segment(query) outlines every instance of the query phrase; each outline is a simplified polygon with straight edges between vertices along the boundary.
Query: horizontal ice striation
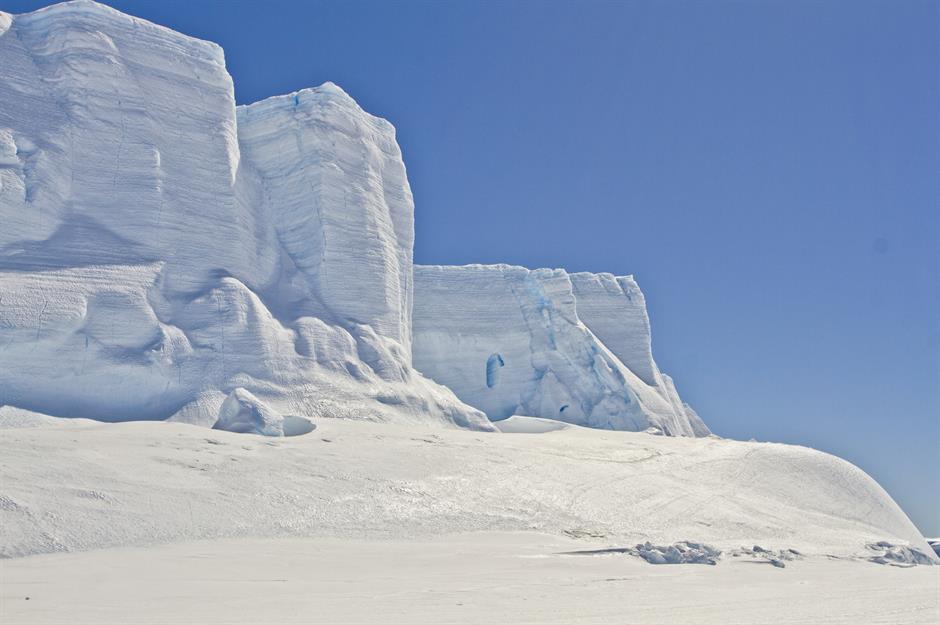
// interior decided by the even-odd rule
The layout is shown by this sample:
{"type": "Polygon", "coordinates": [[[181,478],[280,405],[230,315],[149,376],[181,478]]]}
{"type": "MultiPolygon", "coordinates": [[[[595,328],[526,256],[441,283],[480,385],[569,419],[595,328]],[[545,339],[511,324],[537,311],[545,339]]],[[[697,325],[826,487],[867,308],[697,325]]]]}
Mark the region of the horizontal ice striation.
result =
{"type": "Polygon", "coordinates": [[[412,286],[413,204],[393,126],[366,113],[346,94],[331,84],[237,109],[221,48],[88,1],[80,0],[21,15],[0,14],[0,300],[0,404],[55,415],[115,420],[171,418],[213,426],[227,397],[239,387],[280,414],[439,422],[491,430],[487,417],[411,368],[410,321],[412,286]]]}
{"type": "Polygon", "coordinates": [[[165,260],[165,288],[181,293],[200,289],[213,271],[228,271],[253,284],[273,268],[272,247],[259,227],[258,215],[240,205],[236,181],[239,158],[232,81],[224,66],[223,51],[215,44],[197,40],[94,3],[81,1],[61,4],[13,18],[10,28],[0,37],[0,146],[8,153],[0,199],[0,249],[4,266],[28,269],[165,260]]]}
{"type": "Polygon", "coordinates": [[[617,276],[607,273],[580,272],[569,274],[577,304],[578,317],[591,331],[619,360],[648,386],[658,390],[659,394],[667,400],[680,419],[687,418],[695,436],[706,436],[710,432],[695,411],[687,404],[681,401],[672,378],[660,371],[652,356],[650,320],[648,316],[645,297],[633,276],[617,276]]]}
{"type": "Polygon", "coordinates": [[[620,360],[644,382],[649,385],[659,385],[658,371],[652,356],[650,327],[645,298],[633,276],[615,276],[603,273],[599,274],[582,272],[569,274],[577,305],[578,316],[591,330],[620,360]]]}
{"type": "Polygon", "coordinates": [[[654,427],[669,435],[702,436],[710,433],[695,413],[680,401],[671,379],[660,373],[651,356],[649,326],[643,296],[632,277],[616,278],[608,274],[570,274],[560,269],[530,269],[506,265],[473,265],[465,266],[415,266],[414,366],[496,420],[518,414],[555,419],[592,427],[636,431],[654,427]]]}

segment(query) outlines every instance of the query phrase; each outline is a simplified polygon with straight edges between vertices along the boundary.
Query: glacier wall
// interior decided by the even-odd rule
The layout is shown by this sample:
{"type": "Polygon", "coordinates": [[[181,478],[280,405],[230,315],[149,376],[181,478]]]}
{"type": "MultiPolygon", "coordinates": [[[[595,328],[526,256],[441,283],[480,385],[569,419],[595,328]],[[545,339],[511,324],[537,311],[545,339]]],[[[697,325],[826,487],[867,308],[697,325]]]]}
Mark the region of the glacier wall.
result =
{"type": "Polygon", "coordinates": [[[238,132],[243,156],[261,182],[262,202],[275,225],[276,235],[285,256],[278,282],[279,308],[291,315],[308,314],[343,324],[365,324],[402,345],[402,358],[410,361],[411,341],[412,252],[414,240],[414,205],[394,127],[388,121],[365,113],[343,90],[329,82],[317,89],[272,98],[237,109],[238,132]]]}
{"type": "Polygon", "coordinates": [[[23,15],[0,15],[0,404],[60,416],[109,420],[170,419],[212,426],[247,396],[273,414],[436,422],[490,431],[490,421],[520,412],[605,428],[639,430],[654,425],[667,434],[700,435],[708,431],[652,360],[644,297],[631,278],[506,267],[413,268],[414,203],[393,125],[362,110],[352,98],[332,83],[238,107],[221,48],[86,0],[75,0],[23,15]]]}
{"type": "Polygon", "coordinates": [[[697,414],[680,400],[671,379],[660,372],[651,355],[649,322],[643,295],[633,278],[545,269],[532,270],[508,265],[473,265],[465,266],[415,266],[414,366],[454,391],[460,399],[483,410],[494,421],[516,414],[549,418],[592,427],[623,430],[644,430],[652,426],[669,435],[702,436],[710,433],[697,414]]]}
{"type": "Polygon", "coordinates": [[[237,108],[221,48],[85,0],[79,0],[16,16],[0,13],[0,314],[0,403],[60,416],[82,416],[108,420],[171,419],[214,425],[226,399],[250,394],[280,413],[379,420],[433,421],[491,430],[487,417],[411,368],[413,201],[392,125],[365,112],[332,83],[237,108]]]}

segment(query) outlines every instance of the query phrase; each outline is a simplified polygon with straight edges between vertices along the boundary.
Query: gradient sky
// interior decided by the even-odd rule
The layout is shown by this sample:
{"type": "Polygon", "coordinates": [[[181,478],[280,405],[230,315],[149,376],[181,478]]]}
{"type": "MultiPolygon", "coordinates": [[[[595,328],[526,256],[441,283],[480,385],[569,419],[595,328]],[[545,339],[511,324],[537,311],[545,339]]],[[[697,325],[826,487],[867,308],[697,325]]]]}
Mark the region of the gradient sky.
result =
{"type": "MultiPolygon", "coordinates": [[[[927,535],[940,535],[940,25],[940,2],[786,0],[587,3],[487,2],[221,2],[127,0],[109,3],[116,8],[223,45],[240,104],[334,80],[370,111],[395,123],[416,201],[417,263],[499,262],[636,275],[649,300],[656,359],[714,431],[723,436],[804,444],[842,456],[866,470],[889,491],[927,535]]],[[[16,14],[49,2],[0,0],[0,8],[16,14]]]]}

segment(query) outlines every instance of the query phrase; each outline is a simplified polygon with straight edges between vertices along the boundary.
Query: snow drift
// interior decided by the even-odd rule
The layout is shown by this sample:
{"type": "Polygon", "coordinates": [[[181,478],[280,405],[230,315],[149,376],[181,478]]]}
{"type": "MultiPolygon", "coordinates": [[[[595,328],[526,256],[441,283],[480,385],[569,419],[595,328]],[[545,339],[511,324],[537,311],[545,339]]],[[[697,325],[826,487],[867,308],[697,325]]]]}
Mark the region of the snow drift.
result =
{"type": "Polygon", "coordinates": [[[96,423],[92,421],[44,418],[0,407],[0,456],[4,465],[0,504],[0,557],[228,537],[259,536],[417,538],[466,532],[524,531],[576,537],[587,549],[696,542],[728,552],[755,545],[774,550],[795,549],[806,556],[868,559],[877,554],[868,546],[879,543],[910,547],[929,558],[931,549],[892,498],[862,470],[834,456],[798,446],[597,430],[570,425],[549,432],[545,420],[514,416],[515,432],[539,432],[486,435],[455,429],[428,429],[426,425],[389,425],[330,419],[319,420],[315,431],[304,436],[270,439],[171,423],[96,423]]]}

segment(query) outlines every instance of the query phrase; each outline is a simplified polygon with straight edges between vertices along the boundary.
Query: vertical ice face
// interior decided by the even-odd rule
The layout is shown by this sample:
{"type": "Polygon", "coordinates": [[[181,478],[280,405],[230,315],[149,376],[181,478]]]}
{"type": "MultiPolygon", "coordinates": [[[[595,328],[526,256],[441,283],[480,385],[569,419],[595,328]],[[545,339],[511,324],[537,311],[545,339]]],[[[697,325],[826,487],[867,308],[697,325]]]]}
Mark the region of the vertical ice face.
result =
{"type": "Polygon", "coordinates": [[[583,272],[569,274],[577,305],[578,316],[604,344],[609,349],[647,385],[658,386],[657,369],[652,357],[650,324],[647,312],[645,298],[633,276],[616,277],[607,273],[597,274],[583,272]]]}
{"type": "Polygon", "coordinates": [[[642,295],[632,278],[587,274],[568,275],[564,270],[533,270],[505,265],[473,265],[461,267],[415,266],[414,361],[416,368],[454,390],[458,397],[497,420],[516,414],[545,417],[595,427],[641,431],[651,426],[671,435],[701,436],[709,433],[695,413],[680,401],[671,380],[659,372],[650,353],[649,324],[642,295]]]}
{"type": "Polygon", "coordinates": [[[0,251],[8,261],[34,267],[166,260],[165,287],[180,292],[198,290],[212,271],[221,270],[246,276],[271,268],[272,261],[261,262],[266,241],[259,240],[256,216],[238,206],[235,187],[239,159],[232,81],[225,68],[221,48],[90,2],[77,0],[12,18],[10,26],[0,38],[0,134],[8,152],[12,143],[15,161],[8,157],[6,167],[19,178],[0,192],[0,251]]]}
{"type": "Polygon", "coordinates": [[[241,388],[275,410],[300,415],[440,422],[490,430],[486,416],[411,369],[413,203],[393,126],[366,113],[338,87],[327,85],[237,109],[221,48],[84,0],[15,16],[0,14],[0,314],[0,403],[53,414],[114,420],[174,418],[213,425],[230,393],[241,388]]]}
{"type": "Polygon", "coordinates": [[[454,423],[481,429],[492,428],[484,414],[412,368],[412,355],[432,377],[496,419],[520,412],[602,427],[640,430],[652,424],[671,434],[708,433],[652,361],[643,295],[630,279],[513,267],[421,268],[418,301],[413,302],[413,201],[393,125],[362,110],[351,97],[331,83],[237,108],[221,48],[85,0],[77,0],[23,15],[0,14],[0,343],[0,403],[53,414],[116,420],[174,418],[212,425],[235,388],[285,414],[454,423]]]}
{"type": "Polygon", "coordinates": [[[288,263],[309,291],[308,296],[295,295],[285,305],[344,325],[363,324],[403,345],[405,355],[410,358],[413,230],[413,200],[393,125],[362,110],[354,100],[333,83],[327,83],[319,87],[269,99],[237,109],[242,154],[260,178],[265,211],[272,216],[280,245],[288,263]]]}
{"type": "Polygon", "coordinates": [[[577,301],[578,317],[604,345],[629,369],[648,386],[669,403],[678,420],[687,419],[694,435],[703,436],[711,433],[694,410],[680,399],[672,379],[660,371],[652,356],[651,339],[651,329],[644,296],[633,276],[614,276],[608,273],[597,274],[581,272],[570,274],[573,292],[577,301]]]}

